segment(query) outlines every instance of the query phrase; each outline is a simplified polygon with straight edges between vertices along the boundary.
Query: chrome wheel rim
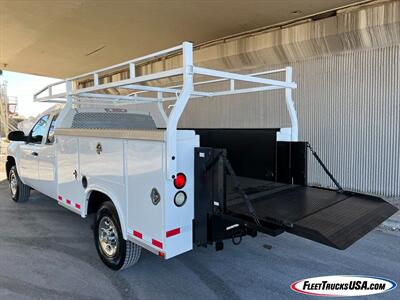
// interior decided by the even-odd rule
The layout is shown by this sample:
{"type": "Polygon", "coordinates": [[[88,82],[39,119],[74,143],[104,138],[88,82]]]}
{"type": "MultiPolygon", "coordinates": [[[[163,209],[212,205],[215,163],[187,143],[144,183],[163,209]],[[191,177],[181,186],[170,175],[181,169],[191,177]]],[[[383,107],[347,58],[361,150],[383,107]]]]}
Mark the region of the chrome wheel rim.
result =
{"type": "Polygon", "coordinates": [[[119,241],[117,229],[113,221],[109,217],[105,216],[100,220],[99,227],[98,237],[100,246],[104,254],[108,257],[113,257],[116,255],[118,246],[118,239],[119,241]]]}
{"type": "Polygon", "coordinates": [[[18,182],[17,178],[14,172],[13,171],[10,175],[10,188],[12,196],[15,196],[17,192],[18,182]]]}

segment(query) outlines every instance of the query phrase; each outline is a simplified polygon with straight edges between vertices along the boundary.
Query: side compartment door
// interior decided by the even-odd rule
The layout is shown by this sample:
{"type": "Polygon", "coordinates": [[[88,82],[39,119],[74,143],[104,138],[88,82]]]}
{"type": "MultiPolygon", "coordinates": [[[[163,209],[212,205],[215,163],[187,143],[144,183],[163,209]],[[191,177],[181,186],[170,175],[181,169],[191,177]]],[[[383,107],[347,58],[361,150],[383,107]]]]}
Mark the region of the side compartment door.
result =
{"type": "Polygon", "coordinates": [[[172,200],[164,197],[164,191],[165,179],[163,176],[163,159],[164,143],[159,141],[129,140],[126,146],[126,155],[128,162],[127,166],[128,186],[128,231],[132,238],[148,249],[153,250],[164,250],[164,217],[163,215],[165,202],[172,200]],[[152,198],[153,192],[159,195],[158,199],[155,203],[152,198]]]}
{"type": "Polygon", "coordinates": [[[57,169],[57,197],[59,204],[77,213],[81,214],[81,207],[82,199],[84,196],[84,190],[82,186],[79,174],[79,155],[78,151],[79,147],[79,138],[72,136],[57,136],[56,151],[57,163],[56,161],[57,169]]]}

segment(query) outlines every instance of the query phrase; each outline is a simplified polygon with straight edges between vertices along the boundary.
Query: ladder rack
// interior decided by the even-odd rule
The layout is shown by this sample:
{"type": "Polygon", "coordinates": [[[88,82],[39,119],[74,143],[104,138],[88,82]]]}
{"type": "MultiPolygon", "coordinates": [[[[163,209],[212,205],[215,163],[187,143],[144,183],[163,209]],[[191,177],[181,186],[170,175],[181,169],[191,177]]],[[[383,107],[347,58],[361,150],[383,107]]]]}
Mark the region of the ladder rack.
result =
{"type": "Polygon", "coordinates": [[[291,140],[296,141],[298,137],[298,121],[292,98],[292,90],[298,86],[292,80],[292,67],[245,75],[195,66],[193,62],[193,47],[191,43],[185,41],[181,45],[134,59],[102,69],[76,76],[67,79],[47,86],[34,95],[34,101],[41,102],[65,103],[70,106],[76,98],[96,99],[96,101],[120,101],[136,103],[157,103],[162,114],[166,116],[165,112],[161,103],[165,101],[175,101],[173,108],[167,118],[167,126],[166,130],[167,140],[167,176],[170,180],[176,173],[176,133],[179,120],[189,100],[202,98],[284,89],[287,108],[291,119],[291,140]],[[144,64],[172,55],[182,53],[182,67],[138,76],[136,74],[136,66],[144,64]],[[100,76],[121,69],[129,70],[129,78],[108,82],[100,82],[100,76]],[[179,76],[182,80],[182,84],[165,87],[145,84],[151,81],[155,81],[179,76]],[[228,82],[229,88],[216,91],[204,91],[208,84],[228,82]],[[285,81],[271,79],[260,77],[278,73],[284,73],[285,81]],[[80,88],[78,84],[74,87],[74,83],[82,82],[87,80],[93,81],[93,86],[80,88]],[[237,82],[251,83],[256,86],[245,88],[238,88],[237,82]],[[194,78],[195,75],[212,79],[195,82],[194,78]],[[117,94],[108,94],[104,92],[111,88],[117,91],[117,94]],[[61,93],[54,90],[62,88],[61,93]],[[146,92],[152,94],[152,96],[146,96],[146,92]],[[202,90],[195,90],[201,86],[202,90]]]}

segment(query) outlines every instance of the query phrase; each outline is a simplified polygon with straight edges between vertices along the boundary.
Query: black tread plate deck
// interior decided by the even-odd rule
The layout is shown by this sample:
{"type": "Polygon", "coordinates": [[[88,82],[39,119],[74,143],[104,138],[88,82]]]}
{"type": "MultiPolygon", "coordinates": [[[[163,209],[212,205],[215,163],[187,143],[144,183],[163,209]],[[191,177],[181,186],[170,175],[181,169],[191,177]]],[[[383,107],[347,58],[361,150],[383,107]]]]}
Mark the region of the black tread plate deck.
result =
{"type": "Polygon", "coordinates": [[[357,194],[350,197],[327,208],[323,209],[296,222],[293,227],[286,231],[327,245],[338,249],[343,250],[347,248],[370,231],[394,214],[398,209],[381,198],[357,194]]]}
{"type": "MultiPolygon", "coordinates": [[[[251,200],[258,218],[262,220],[284,226],[286,231],[323,244],[339,249],[345,249],[377,226],[396,212],[397,208],[380,198],[371,196],[347,192],[343,193],[320,188],[288,185],[287,189],[282,189],[282,185],[265,184],[270,187],[270,194],[264,195],[260,192],[260,197],[251,200]]],[[[228,210],[236,215],[249,217],[249,211],[244,201],[239,201],[228,181],[227,198],[228,210]]],[[[251,184],[247,184],[242,187],[247,190],[251,184]]],[[[256,182],[257,186],[260,186],[260,182],[256,182]]]]}

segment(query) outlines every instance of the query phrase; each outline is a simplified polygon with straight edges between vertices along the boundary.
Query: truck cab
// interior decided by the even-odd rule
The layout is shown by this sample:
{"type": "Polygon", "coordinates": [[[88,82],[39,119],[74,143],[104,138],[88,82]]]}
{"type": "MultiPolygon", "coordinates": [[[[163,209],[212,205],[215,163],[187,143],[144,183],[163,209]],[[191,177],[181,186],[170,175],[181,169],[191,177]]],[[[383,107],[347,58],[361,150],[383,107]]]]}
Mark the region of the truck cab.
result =
{"type": "Polygon", "coordinates": [[[25,137],[22,132],[10,134],[15,135],[20,135],[21,141],[11,142],[8,149],[8,156],[6,168],[8,176],[13,163],[18,162],[16,166],[19,177],[22,183],[52,198],[56,198],[57,192],[55,149],[55,139],[54,134],[55,124],[61,108],[56,108],[47,111],[39,116],[35,124],[25,137]]]}

